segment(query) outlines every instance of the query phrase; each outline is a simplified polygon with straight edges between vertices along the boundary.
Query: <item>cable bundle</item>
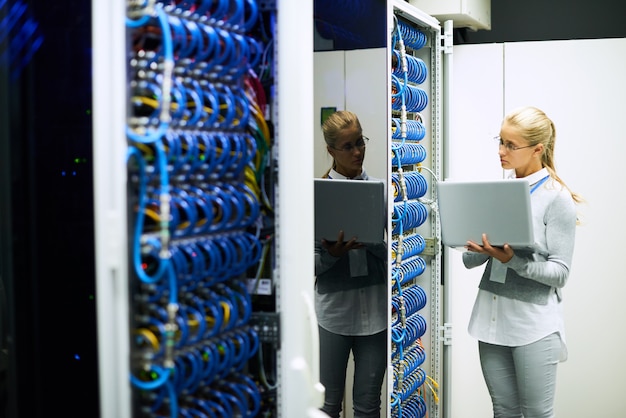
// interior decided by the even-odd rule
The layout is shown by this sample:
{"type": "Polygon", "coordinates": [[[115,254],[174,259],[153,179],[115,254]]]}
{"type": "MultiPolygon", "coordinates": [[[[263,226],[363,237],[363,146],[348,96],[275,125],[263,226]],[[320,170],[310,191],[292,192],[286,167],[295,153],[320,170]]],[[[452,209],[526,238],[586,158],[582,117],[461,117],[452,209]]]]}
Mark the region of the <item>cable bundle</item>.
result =
{"type": "Polygon", "coordinates": [[[394,365],[394,398],[391,405],[393,416],[400,417],[424,417],[427,409],[423,398],[421,395],[421,389],[428,378],[427,374],[420,367],[424,362],[426,357],[423,347],[418,344],[414,344],[404,349],[403,358],[398,360],[394,365]]]}
{"type": "Polygon", "coordinates": [[[405,305],[406,313],[409,316],[415,314],[426,306],[427,299],[426,294],[423,288],[418,285],[414,285],[404,290],[403,295],[405,305]]]}
{"type": "Polygon", "coordinates": [[[406,199],[417,199],[423,197],[426,193],[428,189],[428,184],[425,178],[419,172],[397,173],[392,173],[392,184],[394,188],[394,201],[397,202],[406,199]],[[402,189],[401,183],[403,179],[406,189],[406,196],[401,193],[402,189]]]}
{"type": "Polygon", "coordinates": [[[404,285],[409,283],[416,278],[421,275],[425,271],[426,267],[426,263],[422,257],[417,256],[403,261],[399,268],[398,279],[400,285],[404,285]]]}
{"type": "Polygon", "coordinates": [[[406,321],[402,324],[392,328],[392,340],[398,349],[392,355],[394,358],[404,351],[404,347],[409,347],[425,334],[427,327],[426,321],[420,314],[414,314],[406,318],[406,321]]]}
{"type": "Polygon", "coordinates": [[[423,237],[419,234],[415,234],[407,237],[404,237],[402,241],[396,241],[392,242],[391,246],[392,252],[392,258],[395,259],[400,252],[403,256],[410,257],[419,254],[425,249],[426,243],[423,237]],[[401,246],[399,251],[398,246],[401,246]]]}
{"type": "Polygon", "coordinates": [[[392,76],[392,94],[394,94],[391,103],[393,110],[399,111],[404,109],[409,112],[420,112],[424,110],[428,104],[428,96],[425,90],[410,84],[403,84],[396,76],[392,76]]]}
{"type": "Polygon", "coordinates": [[[417,396],[411,396],[399,409],[402,411],[394,410],[396,416],[406,418],[423,418],[427,416],[427,407],[425,402],[422,396],[418,394],[417,396]]]}
{"type": "Polygon", "coordinates": [[[399,391],[401,400],[407,400],[412,394],[418,390],[421,385],[425,382],[426,378],[425,372],[422,369],[418,368],[411,371],[411,373],[406,373],[405,377],[402,382],[402,386],[395,388],[399,391]]]}
{"type": "Polygon", "coordinates": [[[420,141],[425,137],[426,130],[421,120],[405,120],[404,122],[399,118],[392,118],[392,139],[397,140],[420,141]]]}
{"type": "MultiPolygon", "coordinates": [[[[253,224],[258,217],[260,210],[259,202],[255,200],[255,195],[245,184],[237,183],[211,183],[201,187],[186,185],[175,186],[171,189],[170,206],[171,217],[169,222],[171,235],[175,237],[187,237],[207,233],[224,232],[244,228],[253,224]]],[[[159,225],[158,211],[160,202],[157,194],[146,194],[145,199],[144,211],[148,220],[145,225],[144,232],[152,231],[158,231],[159,225]]]]}
{"type": "Polygon", "coordinates": [[[132,257],[134,278],[131,326],[135,337],[132,341],[131,382],[137,391],[134,408],[145,416],[194,417],[232,416],[255,417],[260,410],[260,389],[246,374],[247,364],[260,350],[259,336],[251,325],[252,301],[245,279],[248,272],[257,266],[266,252],[259,236],[259,224],[264,210],[269,207],[259,182],[262,178],[256,170],[262,168],[269,141],[269,132],[251,88],[252,69],[261,59],[263,48],[248,32],[256,23],[259,8],[254,0],[146,1],[129,3],[127,23],[131,40],[129,110],[127,128],[130,201],[134,208],[132,257]]]}
{"type": "Polygon", "coordinates": [[[403,40],[404,44],[409,47],[416,50],[420,49],[425,46],[427,40],[427,36],[422,32],[416,28],[409,25],[401,20],[397,20],[397,27],[394,36],[399,38],[403,40]]]}
{"type": "Polygon", "coordinates": [[[415,344],[406,348],[404,353],[403,364],[405,368],[405,374],[408,370],[409,373],[414,370],[416,370],[425,362],[426,358],[426,354],[424,348],[419,344],[415,344]]]}
{"type": "MultiPolygon", "coordinates": [[[[210,387],[206,386],[199,387],[192,396],[185,393],[181,394],[178,409],[179,417],[232,417],[236,416],[245,417],[255,417],[260,409],[261,398],[254,388],[256,384],[249,378],[242,374],[233,374],[210,387]]],[[[157,418],[158,417],[168,417],[159,411],[168,408],[170,393],[163,389],[159,391],[145,392],[142,395],[144,406],[141,411],[141,416],[157,418]]]]}
{"type": "Polygon", "coordinates": [[[418,164],[424,161],[427,155],[425,148],[422,144],[418,144],[408,143],[397,149],[394,153],[392,159],[392,165],[407,164],[418,164]]]}
{"type": "Polygon", "coordinates": [[[408,82],[417,84],[421,84],[426,80],[428,73],[427,67],[424,61],[420,58],[409,55],[404,55],[406,62],[406,69],[403,68],[404,66],[401,56],[400,51],[394,49],[392,53],[394,56],[393,62],[400,64],[392,67],[392,74],[393,74],[399,77],[404,75],[404,72],[406,72],[408,82]]]}
{"type": "Polygon", "coordinates": [[[425,222],[428,216],[428,212],[425,205],[418,201],[407,201],[409,202],[394,203],[394,211],[392,221],[394,224],[392,234],[400,234],[406,231],[408,231],[421,225],[425,222]]]}
{"type": "Polygon", "coordinates": [[[427,221],[429,213],[426,206],[419,200],[426,195],[429,185],[421,173],[422,164],[427,158],[426,148],[419,142],[426,136],[426,129],[420,113],[429,105],[428,94],[417,85],[425,82],[428,76],[428,69],[424,61],[411,54],[426,45],[427,37],[419,30],[396,16],[393,37],[391,88],[391,105],[394,116],[391,120],[392,138],[392,183],[394,187],[393,225],[392,234],[394,238],[391,245],[393,258],[392,273],[392,361],[394,369],[394,377],[391,409],[393,417],[426,417],[426,404],[421,393],[428,376],[421,368],[426,356],[421,340],[427,329],[426,319],[419,312],[427,306],[426,291],[415,282],[426,271],[427,265],[421,254],[426,246],[426,241],[416,230],[427,221]]]}
{"type": "Polygon", "coordinates": [[[210,388],[206,387],[200,388],[198,395],[193,397],[189,396],[183,398],[183,410],[188,407],[190,417],[208,416],[241,417],[255,417],[260,409],[261,399],[258,393],[255,389],[255,384],[251,379],[244,375],[234,375],[222,380],[210,388]]]}

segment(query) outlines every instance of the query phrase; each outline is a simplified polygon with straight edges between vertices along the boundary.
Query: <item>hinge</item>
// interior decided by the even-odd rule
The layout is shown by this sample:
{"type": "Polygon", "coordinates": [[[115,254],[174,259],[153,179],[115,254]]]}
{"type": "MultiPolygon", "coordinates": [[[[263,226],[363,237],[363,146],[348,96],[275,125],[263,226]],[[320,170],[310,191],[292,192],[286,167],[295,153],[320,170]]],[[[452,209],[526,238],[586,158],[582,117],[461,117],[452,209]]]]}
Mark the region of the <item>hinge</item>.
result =
{"type": "Polygon", "coordinates": [[[448,323],[443,324],[445,325],[439,327],[439,330],[442,331],[442,335],[440,337],[444,345],[451,345],[452,343],[452,324],[448,323]]]}
{"type": "Polygon", "coordinates": [[[425,246],[421,254],[421,255],[426,256],[433,256],[437,255],[439,251],[438,240],[437,238],[425,238],[425,246]]]}
{"type": "Polygon", "coordinates": [[[442,32],[442,45],[444,54],[452,54],[453,50],[453,21],[449,20],[444,22],[444,26],[442,32]]]}

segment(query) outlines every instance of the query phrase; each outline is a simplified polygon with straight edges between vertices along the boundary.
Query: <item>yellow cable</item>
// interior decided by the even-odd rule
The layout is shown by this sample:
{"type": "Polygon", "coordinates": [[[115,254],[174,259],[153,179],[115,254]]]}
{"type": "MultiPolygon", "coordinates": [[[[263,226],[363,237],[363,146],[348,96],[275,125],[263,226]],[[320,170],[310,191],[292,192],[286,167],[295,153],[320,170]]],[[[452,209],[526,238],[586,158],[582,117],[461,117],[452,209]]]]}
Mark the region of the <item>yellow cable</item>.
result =
{"type": "Polygon", "coordinates": [[[134,146],[140,150],[145,155],[153,156],[154,154],[153,149],[151,148],[147,145],[143,143],[134,143],[133,146],[134,146]]]}
{"type": "Polygon", "coordinates": [[[265,119],[262,114],[260,109],[255,103],[251,110],[259,127],[262,135],[269,147],[270,144],[269,140],[270,134],[269,128],[265,119]]]}
{"type": "Polygon", "coordinates": [[[159,350],[160,345],[158,339],[154,333],[150,330],[143,328],[139,328],[134,331],[135,334],[143,336],[150,344],[155,352],[159,350]]]}
{"type": "Polygon", "coordinates": [[[227,302],[223,301],[221,301],[220,304],[222,306],[224,313],[223,318],[224,316],[224,320],[223,324],[225,325],[229,323],[230,319],[230,307],[227,302]]]}
{"type": "Polygon", "coordinates": [[[438,389],[439,388],[439,384],[431,377],[427,375],[426,378],[432,383],[434,387],[438,389]]]}
{"type": "Polygon", "coordinates": [[[253,190],[257,198],[258,199],[260,195],[260,189],[258,183],[257,183],[255,174],[251,167],[247,166],[244,169],[245,184],[253,190]]]}
{"type": "Polygon", "coordinates": [[[145,208],[144,211],[145,214],[156,222],[160,222],[160,215],[155,210],[147,208],[145,208]]]}
{"type": "Polygon", "coordinates": [[[427,381],[426,384],[430,389],[433,397],[434,402],[438,404],[439,402],[439,398],[437,393],[433,388],[427,381]]]}
{"type": "Polygon", "coordinates": [[[131,98],[131,101],[136,101],[154,108],[155,109],[159,107],[159,101],[155,99],[148,98],[148,97],[139,96],[135,96],[131,98]]]}

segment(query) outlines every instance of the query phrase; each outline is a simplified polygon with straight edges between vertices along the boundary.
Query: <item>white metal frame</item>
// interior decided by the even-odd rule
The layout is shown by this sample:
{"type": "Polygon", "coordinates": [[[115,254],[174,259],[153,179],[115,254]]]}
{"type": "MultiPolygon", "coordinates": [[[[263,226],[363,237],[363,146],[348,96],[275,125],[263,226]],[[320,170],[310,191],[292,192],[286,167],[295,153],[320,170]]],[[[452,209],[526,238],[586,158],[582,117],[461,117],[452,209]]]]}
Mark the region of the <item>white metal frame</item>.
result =
{"type": "Polygon", "coordinates": [[[96,259],[96,290],[101,418],[128,418],[131,412],[129,344],[129,298],[127,262],[126,163],[125,155],[127,148],[125,132],[126,104],[125,34],[125,2],[121,0],[97,1],[92,2],[92,35],[93,57],[92,67],[93,103],[94,212],[96,259]]]}
{"type": "Polygon", "coordinates": [[[281,343],[279,365],[280,369],[278,398],[279,404],[279,415],[286,418],[319,416],[318,408],[323,404],[323,389],[319,383],[318,328],[313,302],[314,265],[313,202],[313,69],[313,0],[278,0],[277,5],[277,38],[275,42],[276,52],[277,105],[274,109],[278,147],[278,167],[279,173],[276,214],[278,299],[277,304],[280,316],[281,343]]]}

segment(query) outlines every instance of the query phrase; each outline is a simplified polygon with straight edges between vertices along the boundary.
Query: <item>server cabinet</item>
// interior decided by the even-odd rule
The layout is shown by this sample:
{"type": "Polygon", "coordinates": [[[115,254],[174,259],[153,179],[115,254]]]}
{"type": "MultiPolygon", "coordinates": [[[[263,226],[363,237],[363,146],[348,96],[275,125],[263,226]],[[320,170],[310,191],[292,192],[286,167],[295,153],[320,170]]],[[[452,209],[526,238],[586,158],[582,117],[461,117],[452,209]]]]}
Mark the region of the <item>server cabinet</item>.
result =
{"type": "Polygon", "coordinates": [[[312,228],[312,179],[294,173],[312,171],[307,161],[296,157],[312,145],[311,105],[294,94],[312,96],[312,2],[219,1],[215,2],[94,2],[94,130],[97,272],[102,417],[159,416],[303,416],[315,414],[322,390],[317,383],[316,329],[310,286],[313,279],[311,254],[312,228]]]}

